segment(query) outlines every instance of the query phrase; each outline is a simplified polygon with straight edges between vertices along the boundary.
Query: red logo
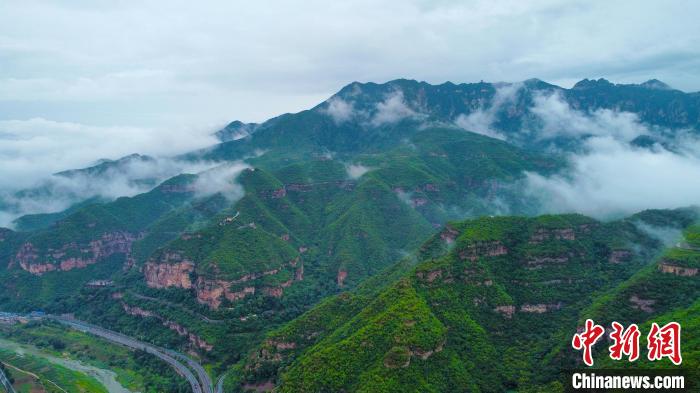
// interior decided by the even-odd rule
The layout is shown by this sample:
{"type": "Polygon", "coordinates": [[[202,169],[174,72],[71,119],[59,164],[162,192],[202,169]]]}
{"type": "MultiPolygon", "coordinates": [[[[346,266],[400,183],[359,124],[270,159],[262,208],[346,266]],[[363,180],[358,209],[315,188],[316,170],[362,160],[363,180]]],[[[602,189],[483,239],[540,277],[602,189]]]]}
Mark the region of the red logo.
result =
{"type": "MultiPolygon", "coordinates": [[[[648,345],[648,353],[647,358],[651,361],[661,360],[666,357],[676,365],[682,364],[680,344],[681,325],[676,322],[671,322],[661,327],[656,323],[652,323],[650,332],[647,337],[648,345]]],[[[612,322],[612,331],[609,336],[613,343],[609,348],[609,357],[614,360],[622,360],[623,356],[627,357],[628,361],[635,362],[640,356],[639,340],[641,333],[636,324],[631,324],[626,328],[618,322],[612,322]]],[[[572,339],[572,347],[577,350],[582,350],[583,362],[588,366],[593,366],[592,348],[598,342],[605,332],[603,327],[594,323],[591,319],[587,319],[583,331],[574,335],[572,339]]]]}
{"type": "Polygon", "coordinates": [[[680,349],[680,341],[681,325],[675,322],[671,322],[660,328],[658,324],[652,323],[651,331],[647,337],[648,343],[648,359],[651,361],[659,360],[665,357],[669,358],[675,365],[681,365],[682,359],[680,349]]]}
{"type": "Polygon", "coordinates": [[[605,331],[603,327],[595,324],[591,319],[587,319],[585,329],[582,333],[573,335],[572,344],[573,348],[579,350],[583,349],[583,360],[586,365],[591,366],[593,365],[592,352],[592,347],[602,336],[605,331]]]}
{"type": "Polygon", "coordinates": [[[632,324],[625,330],[623,326],[616,322],[612,322],[612,326],[614,330],[610,335],[611,338],[615,343],[609,347],[610,357],[615,360],[621,360],[623,354],[628,356],[628,361],[633,362],[639,358],[639,338],[640,334],[637,324],[632,324]]]}

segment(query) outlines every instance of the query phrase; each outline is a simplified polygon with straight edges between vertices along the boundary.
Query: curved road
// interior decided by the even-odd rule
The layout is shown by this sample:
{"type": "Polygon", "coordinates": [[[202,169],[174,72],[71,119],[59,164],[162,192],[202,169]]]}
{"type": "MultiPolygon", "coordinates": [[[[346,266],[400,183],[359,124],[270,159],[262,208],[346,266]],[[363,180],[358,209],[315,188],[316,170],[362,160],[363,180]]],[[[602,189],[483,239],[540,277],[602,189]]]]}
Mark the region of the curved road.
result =
{"type": "Polygon", "coordinates": [[[16,392],[11,384],[2,370],[0,370],[0,385],[3,386],[7,393],[16,393],[16,392]]]}
{"type": "Polygon", "coordinates": [[[48,316],[52,319],[69,326],[77,330],[93,334],[113,342],[135,349],[142,350],[155,356],[171,365],[178,373],[187,379],[191,386],[193,393],[213,393],[213,387],[212,382],[208,375],[201,365],[190,358],[186,356],[170,350],[160,348],[134,339],[125,335],[77,320],[54,316],[48,316]],[[198,374],[199,380],[195,376],[190,369],[177,359],[183,360],[198,374]]]}
{"type": "Polygon", "coordinates": [[[225,380],[226,374],[223,374],[218,380],[216,386],[216,393],[223,393],[224,382],[225,380]]]}
{"type": "Polygon", "coordinates": [[[204,393],[213,393],[213,385],[211,380],[208,374],[200,364],[189,357],[174,351],[165,349],[165,351],[172,356],[180,359],[186,362],[197,374],[201,382],[204,393]]]}

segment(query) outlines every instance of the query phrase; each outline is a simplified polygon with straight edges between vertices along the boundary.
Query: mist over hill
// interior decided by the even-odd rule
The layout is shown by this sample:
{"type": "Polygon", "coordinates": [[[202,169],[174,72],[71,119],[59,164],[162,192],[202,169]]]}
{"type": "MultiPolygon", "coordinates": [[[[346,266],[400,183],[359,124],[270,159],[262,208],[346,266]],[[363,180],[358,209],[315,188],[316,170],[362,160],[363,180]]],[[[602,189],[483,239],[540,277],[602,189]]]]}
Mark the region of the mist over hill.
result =
{"type": "Polygon", "coordinates": [[[580,81],[569,90],[534,78],[518,83],[429,83],[400,79],[380,84],[352,82],[313,108],[255,123],[233,122],[208,136],[213,143],[151,155],[138,151],[122,157],[94,160],[83,168],[64,168],[1,191],[2,224],[11,228],[0,231],[0,308],[24,312],[40,309],[55,314],[68,314],[162,346],[184,350],[227,378],[227,391],[276,387],[282,391],[362,391],[376,385],[396,392],[409,385],[417,391],[440,391],[456,385],[463,390],[556,389],[558,371],[576,361],[552,339],[575,329],[581,316],[610,310],[612,298],[628,305],[617,311],[631,319],[632,310],[644,310],[643,319],[694,310],[697,288],[696,228],[700,170],[700,94],[678,91],[655,79],[639,84],[614,84],[604,79],[580,81]],[[672,296],[659,289],[665,284],[682,287],[683,295],[672,296]],[[540,356],[547,356],[546,373],[537,369],[540,356]],[[643,295],[636,285],[656,289],[643,295]]]}

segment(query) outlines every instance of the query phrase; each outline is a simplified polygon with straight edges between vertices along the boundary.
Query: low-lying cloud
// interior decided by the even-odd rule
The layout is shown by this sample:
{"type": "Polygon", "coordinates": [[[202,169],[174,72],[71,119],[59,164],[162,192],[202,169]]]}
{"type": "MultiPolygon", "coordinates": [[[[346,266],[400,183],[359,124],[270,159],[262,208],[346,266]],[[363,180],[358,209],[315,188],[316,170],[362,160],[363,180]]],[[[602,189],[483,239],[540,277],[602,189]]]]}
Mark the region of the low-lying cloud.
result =
{"type": "Polygon", "coordinates": [[[534,111],[543,121],[540,137],[547,138],[557,135],[582,136],[582,151],[567,155],[569,166],[563,173],[547,177],[534,173],[526,173],[526,187],[529,194],[539,198],[545,211],[562,212],[574,211],[600,218],[619,216],[650,208],[672,208],[700,204],[700,141],[689,133],[677,132],[675,139],[666,141],[667,145],[679,147],[671,149],[655,143],[652,147],[640,147],[630,143],[636,136],[649,134],[649,128],[640,122],[637,116],[630,113],[600,110],[587,114],[574,110],[556,94],[536,100],[534,111]]]}
{"type": "MultiPolygon", "coordinates": [[[[406,119],[424,120],[426,118],[425,114],[420,113],[415,110],[406,102],[403,91],[398,88],[385,96],[382,101],[377,102],[368,108],[364,109],[357,109],[353,98],[360,94],[359,91],[353,91],[345,98],[335,96],[326,101],[325,107],[321,108],[320,112],[330,117],[337,125],[354,120],[359,126],[368,128],[394,124],[406,119]]],[[[356,84],[354,89],[359,89],[356,84]]]]}
{"type": "Polygon", "coordinates": [[[354,180],[359,178],[372,169],[361,164],[350,164],[345,166],[346,172],[349,178],[354,180]]]}
{"type": "Polygon", "coordinates": [[[30,187],[56,172],[88,166],[101,159],[116,159],[134,153],[156,156],[170,156],[211,145],[217,142],[213,132],[217,127],[204,127],[197,129],[173,128],[166,131],[137,127],[111,127],[95,126],[66,122],[59,122],[38,118],[27,120],[14,120],[0,121],[0,190],[11,191],[30,187]]]}
{"type": "Polygon", "coordinates": [[[414,118],[420,115],[408,106],[405,101],[403,92],[399,89],[394,92],[387,96],[385,100],[376,104],[376,111],[371,120],[371,125],[378,126],[396,123],[407,118],[414,118]]]}
{"type": "Polygon", "coordinates": [[[93,174],[86,171],[77,171],[64,175],[52,175],[42,179],[19,191],[8,189],[0,191],[0,226],[12,226],[12,221],[23,215],[59,212],[79,202],[94,198],[107,201],[124,196],[133,196],[150,190],[156,185],[169,178],[182,173],[199,173],[218,164],[211,162],[192,162],[166,158],[124,160],[101,173],[93,174]]]}
{"type": "Polygon", "coordinates": [[[559,136],[572,137],[609,136],[621,141],[630,141],[641,135],[649,134],[649,128],[641,122],[635,113],[615,111],[608,109],[598,109],[588,114],[573,109],[558,92],[548,94],[537,94],[534,98],[534,106],[529,110],[541,120],[541,124],[536,131],[536,136],[540,139],[549,139],[559,136]]]}
{"type": "Polygon", "coordinates": [[[198,197],[205,197],[220,193],[231,202],[237,201],[244,196],[244,187],[235,180],[243,171],[252,167],[240,161],[230,163],[226,163],[212,168],[200,173],[194,183],[195,195],[198,197]]]}
{"type": "Polygon", "coordinates": [[[354,107],[352,102],[346,101],[339,97],[334,97],[328,100],[328,106],[322,111],[333,119],[336,124],[340,124],[348,121],[352,119],[355,113],[354,107]]]}
{"type": "Polygon", "coordinates": [[[460,114],[455,120],[455,125],[468,131],[494,138],[502,140],[507,139],[504,135],[493,127],[497,114],[505,105],[514,101],[518,92],[523,85],[519,83],[507,84],[497,88],[490,105],[487,109],[483,107],[469,114],[460,114]]]}
{"type": "Polygon", "coordinates": [[[216,165],[208,162],[192,162],[169,158],[180,153],[208,146],[217,142],[212,133],[217,127],[204,127],[196,129],[174,128],[165,131],[150,128],[132,127],[113,127],[95,126],[36,118],[28,120],[10,120],[0,121],[0,226],[7,226],[16,218],[25,214],[57,212],[64,209],[79,201],[95,197],[111,199],[121,196],[130,196],[149,190],[156,183],[183,172],[196,173],[216,165]],[[123,160],[103,173],[92,175],[86,172],[74,172],[67,176],[57,176],[52,174],[62,171],[92,166],[106,159],[116,159],[134,153],[146,154],[156,158],[123,160]]]}
{"type": "Polygon", "coordinates": [[[594,137],[587,142],[588,151],[581,154],[574,154],[569,157],[570,169],[568,174],[546,177],[533,173],[527,173],[527,181],[530,192],[540,197],[548,210],[559,211],[575,211],[601,218],[631,213],[650,208],[672,208],[700,204],[700,160],[697,155],[691,155],[672,152],[660,146],[650,149],[634,147],[609,137],[594,137]]]}

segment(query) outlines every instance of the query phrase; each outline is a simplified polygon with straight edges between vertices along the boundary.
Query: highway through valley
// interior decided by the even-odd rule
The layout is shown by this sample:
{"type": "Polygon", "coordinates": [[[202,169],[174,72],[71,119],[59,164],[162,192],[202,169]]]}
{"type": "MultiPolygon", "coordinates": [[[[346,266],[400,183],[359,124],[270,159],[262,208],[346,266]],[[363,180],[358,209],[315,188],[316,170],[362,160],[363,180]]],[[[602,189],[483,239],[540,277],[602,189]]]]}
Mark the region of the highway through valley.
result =
{"type": "Polygon", "coordinates": [[[92,334],[112,342],[149,353],[157,357],[170,365],[191,384],[193,393],[213,393],[214,390],[211,378],[200,364],[187,356],[171,350],[160,348],[113,331],[70,318],[54,316],[47,316],[51,319],[77,330],[92,334]],[[194,370],[197,376],[192,372],[194,370]]]}

